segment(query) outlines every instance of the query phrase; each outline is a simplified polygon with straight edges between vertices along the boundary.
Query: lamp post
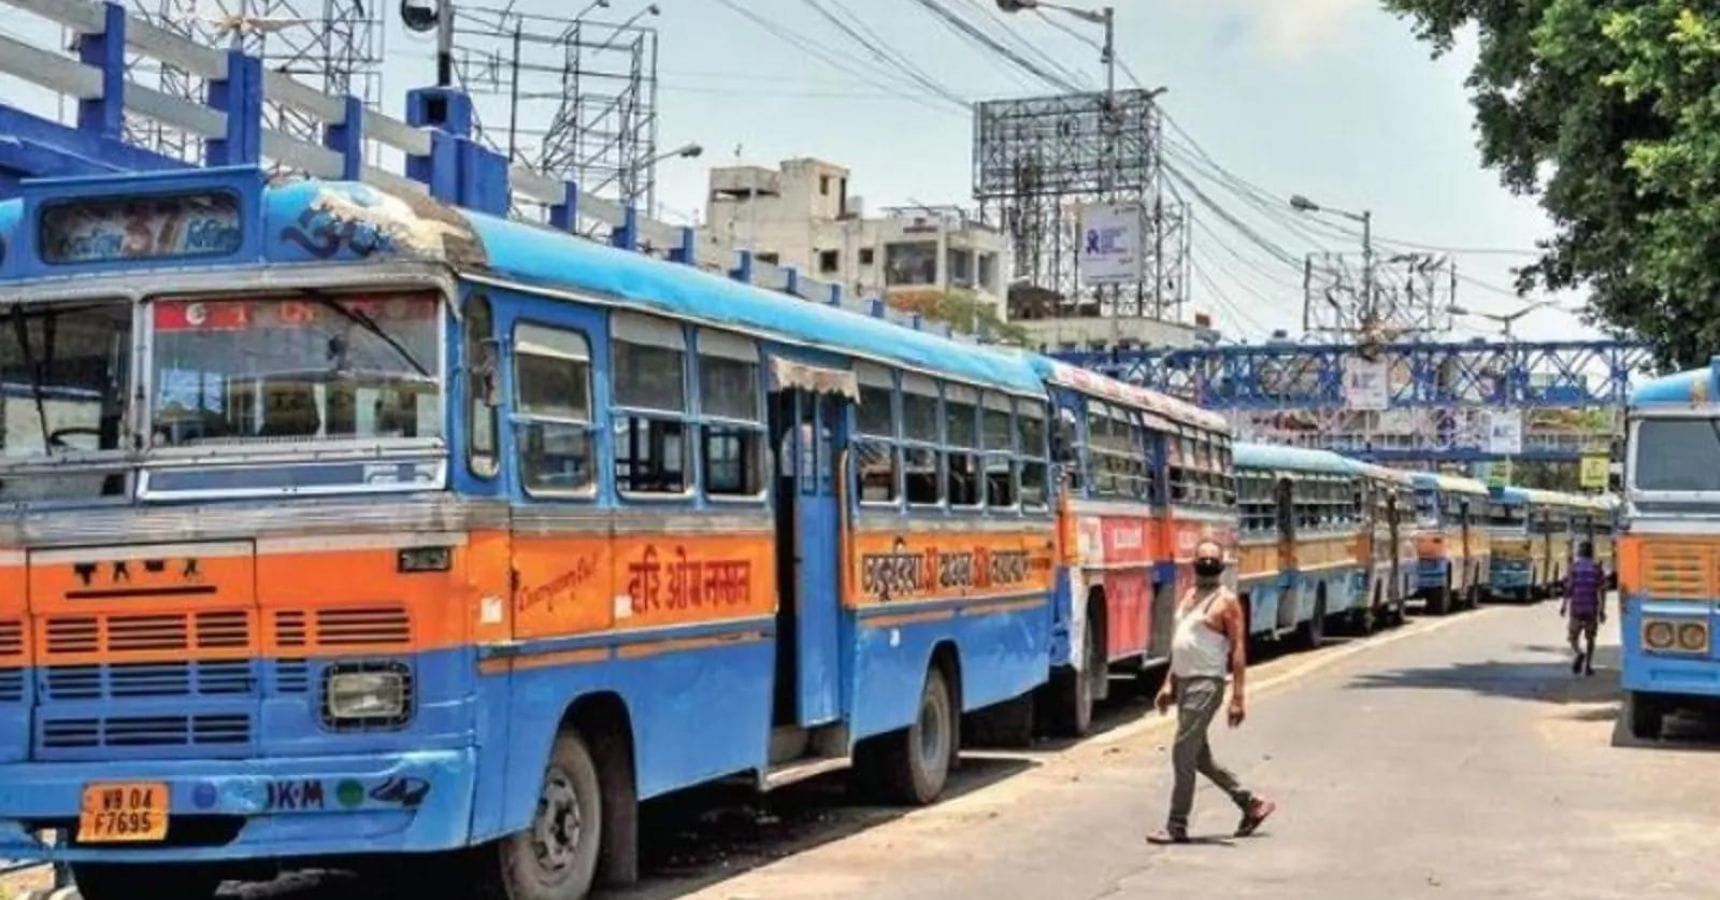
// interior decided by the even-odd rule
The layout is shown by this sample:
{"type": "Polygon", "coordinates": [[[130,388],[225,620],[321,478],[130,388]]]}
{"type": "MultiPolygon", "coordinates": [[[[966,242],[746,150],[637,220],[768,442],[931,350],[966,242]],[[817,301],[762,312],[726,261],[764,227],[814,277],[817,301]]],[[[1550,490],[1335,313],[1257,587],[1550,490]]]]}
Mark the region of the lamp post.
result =
{"type": "Polygon", "coordinates": [[[1515,340],[1512,328],[1516,321],[1535,311],[1557,305],[1554,301],[1542,299],[1529,304],[1511,313],[1499,314],[1476,310],[1471,310],[1454,304],[1447,308],[1451,315],[1483,318],[1500,323],[1503,336],[1507,342],[1515,340]]]}
{"type": "Polygon", "coordinates": [[[1106,6],[1099,10],[1086,9],[1040,0],[996,0],[997,8],[1006,13],[1014,13],[1026,10],[1050,9],[1059,11],[1093,24],[1102,25],[1105,33],[1104,42],[1101,52],[1101,59],[1106,67],[1106,88],[1107,102],[1110,107],[1115,91],[1115,62],[1114,7],[1106,6]]]}
{"type": "Polygon", "coordinates": [[[1371,210],[1365,210],[1359,213],[1321,206],[1303,195],[1297,194],[1290,198],[1290,206],[1298,212],[1311,213],[1325,212],[1341,216],[1362,224],[1363,266],[1363,300],[1361,313],[1359,317],[1364,334],[1371,334],[1378,326],[1375,304],[1375,282],[1374,259],[1371,237],[1371,210]]]}

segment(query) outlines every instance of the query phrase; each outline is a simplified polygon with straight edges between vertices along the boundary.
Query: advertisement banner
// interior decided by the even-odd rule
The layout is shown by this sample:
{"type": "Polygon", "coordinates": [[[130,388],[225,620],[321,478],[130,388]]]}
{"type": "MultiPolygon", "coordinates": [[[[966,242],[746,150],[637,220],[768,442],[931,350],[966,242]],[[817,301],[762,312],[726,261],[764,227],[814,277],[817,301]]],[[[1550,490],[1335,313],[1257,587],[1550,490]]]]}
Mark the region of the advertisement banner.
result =
{"type": "Polygon", "coordinates": [[[1088,204],[1081,208],[1082,239],[1079,260],[1079,273],[1083,282],[1089,285],[1130,283],[1140,281],[1142,273],[1142,210],[1138,204],[1088,204]]]}
{"type": "Polygon", "coordinates": [[[1523,424],[1521,410],[1496,410],[1488,415],[1487,451],[1492,454],[1510,456],[1522,454],[1523,424]]]}
{"type": "Polygon", "coordinates": [[[1582,456],[1580,467],[1580,486],[1585,489],[1604,490],[1609,486],[1610,461],[1608,456],[1602,455],[1582,456]]]}
{"type": "Polygon", "coordinates": [[[1352,357],[1345,360],[1343,366],[1344,396],[1347,407],[1354,410],[1384,411],[1389,407],[1390,395],[1387,364],[1384,360],[1372,361],[1358,357],[1352,357]]]}

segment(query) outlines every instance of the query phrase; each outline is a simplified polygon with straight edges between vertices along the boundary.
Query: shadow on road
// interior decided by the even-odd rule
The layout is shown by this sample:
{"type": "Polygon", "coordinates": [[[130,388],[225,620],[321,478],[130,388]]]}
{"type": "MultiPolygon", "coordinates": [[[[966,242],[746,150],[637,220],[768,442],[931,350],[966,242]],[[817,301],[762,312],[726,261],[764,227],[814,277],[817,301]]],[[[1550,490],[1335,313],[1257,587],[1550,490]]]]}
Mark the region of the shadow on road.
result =
{"type": "Polygon", "coordinates": [[[1514,650],[1534,654],[1529,660],[1491,660],[1483,662],[1462,662],[1439,666],[1378,671],[1358,675],[1348,684],[1349,689],[1371,690],[1390,689],[1421,689],[1467,691],[1477,694],[1566,705],[1616,702],[1618,698],[1617,675],[1620,654],[1617,645],[1603,645],[1596,649],[1595,676],[1583,676],[1572,674],[1569,648],[1562,645],[1520,645],[1514,650]]]}

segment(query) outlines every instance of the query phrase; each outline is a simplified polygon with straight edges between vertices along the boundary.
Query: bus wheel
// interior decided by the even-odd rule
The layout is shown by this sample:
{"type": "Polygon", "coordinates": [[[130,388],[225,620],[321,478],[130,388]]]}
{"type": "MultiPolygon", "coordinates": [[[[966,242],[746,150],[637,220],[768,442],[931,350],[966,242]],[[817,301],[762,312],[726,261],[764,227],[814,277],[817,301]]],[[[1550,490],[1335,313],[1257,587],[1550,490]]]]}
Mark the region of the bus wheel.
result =
{"type": "Polygon", "coordinates": [[[1096,678],[1108,677],[1102,655],[1098,650],[1092,627],[1083,630],[1082,658],[1086,669],[1061,668],[1053,672],[1048,687],[1051,699],[1051,728],[1056,735],[1064,737],[1080,737],[1085,735],[1091,727],[1096,678]],[[1096,658],[1099,675],[1093,672],[1096,658]]]}
{"type": "Polygon", "coordinates": [[[586,743],[576,731],[565,730],[556,738],[545,774],[536,814],[527,829],[500,841],[500,866],[508,900],[577,900],[586,896],[593,883],[602,835],[602,799],[598,771],[586,743]]]}
{"type": "Polygon", "coordinates": [[[115,900],[142,896],[184,898],[188,900],[203,900],[214,897],[223,880],[216,871],[204,865],[190,864],[163,864],[148,866],[117,864],[75,863],[71,866],[74,881],[80,896],[88,900],[115,900]]]}
{"type": "Polygon", "coordinates": [[[934,665],[928,670],[915,722],[907,728],[882,737],[874,764],[880,767],[878,782],[890,799],[905,805],[927,805],[941,794],[946,783],[955,746],[956,717],[954,700],[942,669],[934,665]]]}
{"type": "Polygon", "coordinates": [[[1656,740],[1662,735],[1664,711],[1658,697],[1635,691],[1627,693],[1625,704],[1631,733],[1635,738],[1643,740],[1656,740]]]}
{"type": "Polygon", "coordinates": [[[1444,615],[1449,611],[1452,595],[1450,584],[1448,579],[1443,586],[1430,589],[1427,598],[1425,612],[1430,615],[1444,615]]]}
{"type": "Polygon", "coordinates": [[[1301,644],[1310,649],[1317,649],[1323,639],[1324,633],[1326,613],[1326,599],[1323,592],[1317,598],[1312,615],[1301,627],[1299,638],[1301,644]]]}

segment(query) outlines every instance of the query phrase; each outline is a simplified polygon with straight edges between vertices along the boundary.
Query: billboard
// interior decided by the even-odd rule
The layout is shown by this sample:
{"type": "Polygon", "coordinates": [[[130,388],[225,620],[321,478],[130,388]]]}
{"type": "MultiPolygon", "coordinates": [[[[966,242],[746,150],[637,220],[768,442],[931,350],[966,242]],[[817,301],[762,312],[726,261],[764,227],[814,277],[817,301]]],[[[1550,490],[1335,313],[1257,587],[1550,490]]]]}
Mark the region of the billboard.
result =
{"type": "Polygon", "coordinates": [[[1389,407],[1390,391],[1387,362],[1383,360],[1372,361],[1355,356],[1344,360],[1343,367],[1344,397],[1347,408],[1358,410],[1383,411],[1389,407]]]}
{"type": "Polygon", "coordinates": [[[1142,274],[1142,207],[1138,204],[1101,204],[1084,204],[1081,209],[1081,240],[1079,260],[1079,273],[1083,282],[1090,285],[1134,283],[1140,281],[1142,274]]]}
{"type": "Polygon", "coordinates": [[[1521,410],[1493,410],[1488,416],[1487,451],[1492,454],[1511,456],[1522,454],[1523,424],[1521,410]]]}

